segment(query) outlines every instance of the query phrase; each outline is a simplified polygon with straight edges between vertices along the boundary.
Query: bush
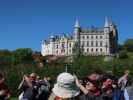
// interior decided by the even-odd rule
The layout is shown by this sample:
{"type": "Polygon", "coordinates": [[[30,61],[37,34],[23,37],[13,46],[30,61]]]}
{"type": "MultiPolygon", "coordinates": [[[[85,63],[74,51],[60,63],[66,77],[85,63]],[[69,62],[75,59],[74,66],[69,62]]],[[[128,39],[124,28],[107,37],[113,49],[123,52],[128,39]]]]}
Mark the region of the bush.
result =
{"type": "Polygon", "coordinates": [[[127,51],[123,50],[124,51],[120,51],[119,54],[119,58],[123,59],[124,58],[128,58],[127,51]]]}
{"type": "Polygon", "coordinates": [[[124,44],[125,49],[129,52],[133,52],[133,39],[127,39],[124,44]]]}

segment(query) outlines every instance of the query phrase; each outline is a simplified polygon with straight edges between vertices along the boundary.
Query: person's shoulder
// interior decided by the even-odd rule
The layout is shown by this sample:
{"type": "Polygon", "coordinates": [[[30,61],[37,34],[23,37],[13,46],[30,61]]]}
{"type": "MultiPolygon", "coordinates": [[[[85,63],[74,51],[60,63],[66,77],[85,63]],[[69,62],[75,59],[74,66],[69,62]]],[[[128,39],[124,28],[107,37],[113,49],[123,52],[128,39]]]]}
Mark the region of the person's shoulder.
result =
{"type": "Polygon", "coordinates": [[[84,94],[80,95],[80,99],[83,100],[87,100],[90,99],[88,100],[93,99],[97,97],[95,95],[91,93],[86,93],[88,94],[84,94]]]}

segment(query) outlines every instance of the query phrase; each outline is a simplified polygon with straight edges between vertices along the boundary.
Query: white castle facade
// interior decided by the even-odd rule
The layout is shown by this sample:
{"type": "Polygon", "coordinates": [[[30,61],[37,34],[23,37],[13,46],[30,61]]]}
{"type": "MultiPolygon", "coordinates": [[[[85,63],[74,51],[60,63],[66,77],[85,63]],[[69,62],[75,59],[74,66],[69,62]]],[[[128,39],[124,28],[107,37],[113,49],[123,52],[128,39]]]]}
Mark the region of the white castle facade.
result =
{"type": "Polygon", "coordinates": [[[101,28],[93,28],[95,27],[85,29],[81,28],[81,27],[78,20],[77,19],[74,26],[74,30],[72,36],[65,36],[67,35],[59,36],[58,35],[54,36],[52,34],[48,40],[44,40],[41,45],[41,54],[44,56],[50,55],[61,56],[69,56],[73,55],[75,51],[74,50],[75,43],[79,42],[79,47],[84,55],[90,55],[94,56],[101,55],[112,55],[117,53],[118,52],[117,47],[118,49],[118,34],[117,30],[116,25],[112,23],[112,20],[110,20],[107,18],[105,18],[105,25],[101,28]]]}

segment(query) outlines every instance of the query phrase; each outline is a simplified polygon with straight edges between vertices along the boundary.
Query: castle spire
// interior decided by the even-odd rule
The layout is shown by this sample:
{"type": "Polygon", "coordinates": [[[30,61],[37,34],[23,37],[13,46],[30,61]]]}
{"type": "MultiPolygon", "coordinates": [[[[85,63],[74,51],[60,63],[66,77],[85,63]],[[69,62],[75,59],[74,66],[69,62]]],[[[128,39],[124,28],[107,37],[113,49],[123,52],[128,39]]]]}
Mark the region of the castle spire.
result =
{"type": "Polygon", "coordinates": [[[113,26],[113,23],[111,17],[109,19],[109,25],[112,26],[113,26]]]}
{"type": "Polygon", "coordinates": [[[108,17],[105,17],[105,23],[104,27],[109,27],[110,24],[109,23],[108,17]]]}
{"type": "Polygon", "coordinates": [[[74,28],[75,27],[76,28],[80,28],[79,20],[77,18],[76,20],[74,28]]]}

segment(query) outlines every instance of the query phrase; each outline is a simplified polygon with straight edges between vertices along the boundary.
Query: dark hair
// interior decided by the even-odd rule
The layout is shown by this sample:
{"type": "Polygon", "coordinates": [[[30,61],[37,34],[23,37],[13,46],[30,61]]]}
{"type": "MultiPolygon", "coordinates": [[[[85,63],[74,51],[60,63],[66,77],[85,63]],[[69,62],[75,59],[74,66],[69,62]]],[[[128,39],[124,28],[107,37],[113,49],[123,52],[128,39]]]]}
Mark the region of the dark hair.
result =
{"type": "Polygon", "coordinates": [[[82,80],[83,82],[83,86],[85,86],[88,82],[92,83],[96,88],[97,86],[97,82],[95,81],[90,80],[88,77],[84,77],[82,80]]]}

